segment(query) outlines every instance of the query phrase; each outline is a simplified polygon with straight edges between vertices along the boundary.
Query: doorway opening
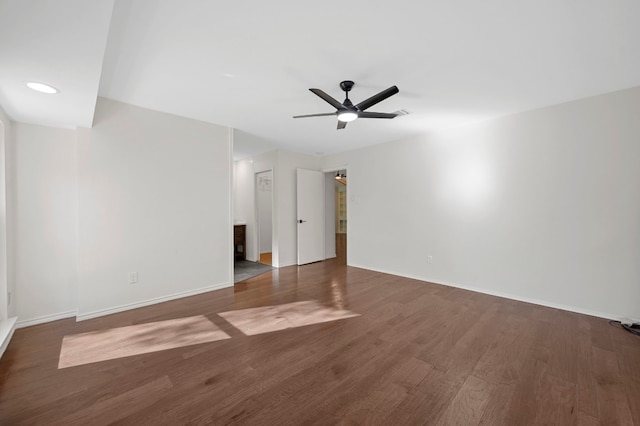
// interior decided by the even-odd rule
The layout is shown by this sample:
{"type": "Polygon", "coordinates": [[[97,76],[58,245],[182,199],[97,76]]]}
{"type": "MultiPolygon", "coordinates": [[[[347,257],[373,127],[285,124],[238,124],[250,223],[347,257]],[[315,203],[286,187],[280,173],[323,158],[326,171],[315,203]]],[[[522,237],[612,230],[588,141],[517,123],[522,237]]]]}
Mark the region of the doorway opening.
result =
{"type": "Polygon", "coordinates": [[[255,174],[256,202],[256,213],[258,258],[258,262],[267,265],[272,265],[273,239],[273,170],[268,170],[255,174]]]}
{"type": "Polygon", "coordinates": [[[337,171],[334,178],[335,182],[334,188],[335,190],[335,247],[336,259],[341,262],[346,264],[347,230],[347,178],[346,169],[342,169],[337,171]]]}
{"type": "Polygon", "coordinates": [[[347,264],[347,171],[345,167],[341,169],[325,172],[325,259],[336,259],[339,263],[347,264]]]}

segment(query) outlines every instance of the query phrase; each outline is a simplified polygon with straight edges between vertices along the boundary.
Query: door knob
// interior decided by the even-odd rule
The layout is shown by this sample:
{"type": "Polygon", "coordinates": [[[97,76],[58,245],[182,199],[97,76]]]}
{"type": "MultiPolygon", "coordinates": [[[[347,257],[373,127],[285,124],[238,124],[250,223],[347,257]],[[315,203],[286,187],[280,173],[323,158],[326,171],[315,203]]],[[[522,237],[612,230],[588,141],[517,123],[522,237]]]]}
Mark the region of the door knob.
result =
{"type": "Polygon", "coordinates": [[[299,223],[299,224],[307,222],[306,220],[298,220],[297,223],[299,223]]]}

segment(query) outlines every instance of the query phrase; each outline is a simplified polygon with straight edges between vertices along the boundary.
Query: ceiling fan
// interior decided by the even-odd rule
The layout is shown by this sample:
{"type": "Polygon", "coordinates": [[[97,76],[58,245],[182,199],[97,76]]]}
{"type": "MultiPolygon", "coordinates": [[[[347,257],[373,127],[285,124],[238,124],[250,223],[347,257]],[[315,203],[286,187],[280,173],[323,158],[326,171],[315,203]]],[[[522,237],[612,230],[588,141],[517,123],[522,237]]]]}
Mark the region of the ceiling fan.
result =
{"type": "Polygon", "coordinates": [[[335,108],[337,112],[331,113],[324,113],[294,116],[293,118],[300,118],[326,116],[336,115],[338,120],[337,129],[344,129],[348,122],[352,121],[358,118],[379,118],[390,119],[402,114],[393,113],[370,112],[366,110],[370,107],[382,101],[395,94],[399,93],[399,90],[395,85],[355,105],[351,101],[348,96],[349,92],[355,84],[353,81],[347,80],[340,83],[340,88],[345,92],[346,96],[345,102],[341,103],[320,89],[313,88],[309,89],[313,93],[324,100],[335,108]]]}

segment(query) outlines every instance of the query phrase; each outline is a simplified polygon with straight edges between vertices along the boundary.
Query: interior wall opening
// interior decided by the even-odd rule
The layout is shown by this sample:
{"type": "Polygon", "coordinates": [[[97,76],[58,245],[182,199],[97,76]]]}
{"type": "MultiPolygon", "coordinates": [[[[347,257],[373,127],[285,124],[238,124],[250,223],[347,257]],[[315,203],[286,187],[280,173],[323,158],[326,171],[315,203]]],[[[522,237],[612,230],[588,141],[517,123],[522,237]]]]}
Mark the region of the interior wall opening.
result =
{"type": "Polygon", "coordinates": [[[325,257],[328,259],[335,259],[345,264],[347,263],[347,173],[346,167],[341,169],[325,172],[325,257]]]}
{"type": "Polygon", "coordinates": [[[336,259],[346,264],[347,230],[347,172],[345,168],[336,172],[334,179],[335,183],[334,187],[335,191],[335,241],[336,259]]]}
{"type": "Polygon", "coordinates": [[[272,265],[273,241],[273,196],[273,173],[271,169],[260,173],[256,173],[256,180],[255,184],[256,192],[256,215],[258,247],[258,262],[267,265],[272,265]]]}

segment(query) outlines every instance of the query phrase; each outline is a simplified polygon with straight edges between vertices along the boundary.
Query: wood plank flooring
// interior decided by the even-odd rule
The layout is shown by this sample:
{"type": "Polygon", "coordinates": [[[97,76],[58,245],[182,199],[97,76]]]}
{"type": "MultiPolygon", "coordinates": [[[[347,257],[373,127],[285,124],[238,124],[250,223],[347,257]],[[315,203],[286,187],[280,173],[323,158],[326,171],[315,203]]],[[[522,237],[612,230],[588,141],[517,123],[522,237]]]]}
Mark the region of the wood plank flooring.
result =
{"type": "Polygon", "coordinates": [[[180,425],[184,424],[315,425],[400,424],[481,425],[640,425],[640,338],[608,324],[606,320],[346,266],[338,259],[297,267],[281,268],[226,289],[77,323],[73,318],[17,330],[0,364],[0,425],[180,425]],[[229,335],[229,339],[58,369],[63,336],[201,315],[229,335]],[[310,300],[357,313],[357,317],[248,336],[229,324],[217,313],[310,300]]]}
{"type": "Polygon", "coordinates": [[[259,258],[259,263],[261,263],[267,265],[272,265],[272,253],[270,252],[266,253],[260,253],[259,258]]]}

